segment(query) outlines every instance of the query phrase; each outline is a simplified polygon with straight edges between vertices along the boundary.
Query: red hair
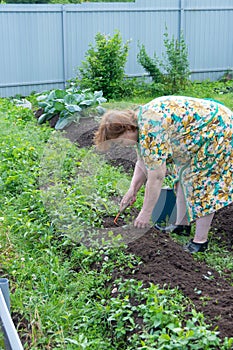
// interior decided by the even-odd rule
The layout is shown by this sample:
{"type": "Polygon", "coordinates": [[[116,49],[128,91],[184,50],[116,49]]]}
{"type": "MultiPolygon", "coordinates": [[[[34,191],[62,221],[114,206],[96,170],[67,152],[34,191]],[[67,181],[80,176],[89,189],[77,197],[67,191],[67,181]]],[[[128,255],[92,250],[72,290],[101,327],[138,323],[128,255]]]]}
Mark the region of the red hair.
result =
{"type": "Polygon", "coordinates": [[[131,110],[122,111],[118,110],[110,110],[105,113],[102,118],[98,129],[94,137],[94,142],[98,149],[103,150],[107,149],[109,146],[105,141],[111,140],[117,138],[127,131],[135,131],[138,129],[137,118],[136,113],[131,110]]]}

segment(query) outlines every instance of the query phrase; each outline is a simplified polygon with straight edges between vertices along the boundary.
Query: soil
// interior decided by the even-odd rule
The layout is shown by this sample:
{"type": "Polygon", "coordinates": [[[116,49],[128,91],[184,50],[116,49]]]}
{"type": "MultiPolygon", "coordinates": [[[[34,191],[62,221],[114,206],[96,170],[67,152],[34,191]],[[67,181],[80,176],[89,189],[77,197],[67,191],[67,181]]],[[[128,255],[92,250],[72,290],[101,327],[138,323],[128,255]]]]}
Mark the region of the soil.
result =
{"type": "MultiPolygon", "coordinates": [[[[140,257],[143,263],[139,266],[137,271],[132,275],[126,272],[120,276],[123,278],[136,278],[142,281],[147,285],[150,283],[158,284],[164,287],[178,288],[191,300],[197,311],[203,312],[206,317],[206,321],[211,325],[211,329],[217,329],[221,338],[233,336],[233,296],[232,271],[225,270],[224,275],[220,276],[217,272],[208,266],[205,261],[197,261],[194,256],[184,251],[182,245],[174,241],[169,234],[162,233],[152,227],[139,238],[128,243],[127,251],[140,257]]],[[[228,250],[232,257],[233,237],[233,204],[216,212],[211,229],[212,233],[209,245],[211,250],[211,241],[217,241],[219,245],[223,249],[228,250]]],[[[89,147],[93,145],[93,136],[98,126],[98,122],[90,118],[82,121],[77,128],[72,125],[66,130],[67,136],[80,147],[89,147]]],[[[111,152],[108,160],[115,166],[121,165],[128,172],[133,171],[135,160],[135,154],[129,155],[129,150],[120,151],[122,152],[114,152],[114,160],[111,159],[111,152]]],[[[105,217],[105,227],[115,227],[113,222],[114,218],[105,217]]],[[[125,225],[124,221],[121,217],[118,222],[118,226],[125,225]]],[[[208,255],[208,251],[203,254],[203,256],[208,255]]],[[[116,270],[115,275],[119,274],[116,270]]]]}

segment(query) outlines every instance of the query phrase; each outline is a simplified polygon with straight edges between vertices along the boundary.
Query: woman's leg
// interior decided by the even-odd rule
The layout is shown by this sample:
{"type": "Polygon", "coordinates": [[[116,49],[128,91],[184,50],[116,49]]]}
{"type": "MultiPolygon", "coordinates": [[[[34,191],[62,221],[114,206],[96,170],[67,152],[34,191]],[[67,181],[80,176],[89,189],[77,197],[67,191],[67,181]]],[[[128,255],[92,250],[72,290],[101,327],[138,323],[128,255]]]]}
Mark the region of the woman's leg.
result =
{"type": "Polygon", "coordinates": [[[213,217],[214,217],[214,213],[213,213],[197,219],[196,222],[196,226],[195,235],[193,239],[193,242],[196,243],[203,243],[207,241],[208,239],[208,234],[211,224],[213,217]]]}
{"type": "Polygon", "coordinates": [[[177,216],[176,219],[176,225],[189,225],[189,224],[186,212],[186,207],[184,194],[182,188],[182,187],[178,181],[177,185],[176,194],[177,216]]]}

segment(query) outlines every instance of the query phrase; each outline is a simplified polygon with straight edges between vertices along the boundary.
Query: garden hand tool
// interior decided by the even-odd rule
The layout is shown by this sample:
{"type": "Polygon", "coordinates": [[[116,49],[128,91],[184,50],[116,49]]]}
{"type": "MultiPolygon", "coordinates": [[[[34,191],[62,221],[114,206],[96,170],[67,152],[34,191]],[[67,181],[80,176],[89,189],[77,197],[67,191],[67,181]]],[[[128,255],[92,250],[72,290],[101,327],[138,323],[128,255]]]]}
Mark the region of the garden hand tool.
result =
{"type": "Polygon", "coordinates": [[[131,199],[127,202],[126,202],[118,212],[114,220],[114,224],[117,225],[117,221],[120,215],[132,204],[132,200],[131,199]]]}

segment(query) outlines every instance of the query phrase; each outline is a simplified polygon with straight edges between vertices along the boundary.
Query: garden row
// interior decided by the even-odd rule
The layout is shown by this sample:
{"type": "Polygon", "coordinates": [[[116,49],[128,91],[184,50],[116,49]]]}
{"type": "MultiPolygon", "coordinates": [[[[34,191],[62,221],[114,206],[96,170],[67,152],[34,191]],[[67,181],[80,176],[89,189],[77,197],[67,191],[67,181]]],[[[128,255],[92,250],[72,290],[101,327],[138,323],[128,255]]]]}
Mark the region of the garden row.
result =
{"type": "MultiPolygon", "coordinates": [[[[11,308],[14,320],[25,349],[89,349],[124,350],[169,349],[179,348],[186,349],[231,349],[233,340],[230,335],[222,338],[217,329],[212,329],[202,312],[197,311],[193,302],[182,293],[182,288],[169,288],[165,281],[158,284],[149,281],[143,282],[138,276],[141,268],[145,268],[145,260],[135,254],[116,236],[109,229],[96,241],[105,216],[113,217],[119,208],[116,198],[121,197],[129,184],[130,178],[121,168],[113,167],[101,156],[96,154],[92,148],[82,148],[70,141],[63,132],[55,131],[47,123],[39,126],[32,110],[16,107],[12,101],[4,99],[0,101],[1,147],[0,180],[1,192],[0,197],[1,277],[9,278],[11,291],[11,308]]],[[[201,257],[215,268],[218,264],[218,273],[224,275],[225,269],[232,270],[232,252],[217,249],[217,256],[213,249],[212,261],[206,254],[201,257]]],[[[232,94],[217,96],[232,108],[232,94]]],[[[37,96],[33,95],[27,98],[32,102],[34,109],[39,108],[37,96]]],[[[204,84],[194,88],[197,95],[205,89],[204,84]]],[[[209,295],[202,295],[203,310],[209,295]]],[[[139,197],[135,207],[140,208],[142,196],[139,197]]],[[[233,277],[228,274],[230,286],[233,277]]],[[[217,279],[217,274],[212,273],[213,278],[217,279]]],[[[198,296],[199,288],[194,293],[198,296]]],[[[217,97],[213,95],[205,97],[217,97]]]]}

